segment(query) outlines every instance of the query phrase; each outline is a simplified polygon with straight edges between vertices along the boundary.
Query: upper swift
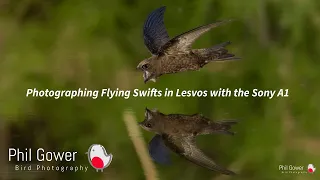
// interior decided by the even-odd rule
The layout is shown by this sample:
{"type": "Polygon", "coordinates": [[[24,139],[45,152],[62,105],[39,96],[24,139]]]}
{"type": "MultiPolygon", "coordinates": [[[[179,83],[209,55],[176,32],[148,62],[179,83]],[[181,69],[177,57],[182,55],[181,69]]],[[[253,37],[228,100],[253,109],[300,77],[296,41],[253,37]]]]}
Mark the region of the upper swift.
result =
{"type": "Polygon", "coordinates": [[[164,14],[166,7],[163,6],[150,13],[145,22],[143,29],[144,43],[152,55],[152,56],[142,61],[138,64],[137,69],[143,71],[144,82],[152,81],[156,81],[157,78],[164,74],[169,74],[186,71],[191,71],[198,70],[208,63],[214,61],[219,61],[239,59],[229,52],[225,47],[231,43],[230,41],[219,44],[209,48],[197,49],[192,49],[192,44],[203,34],[214,28],[231,21],[229,20],[220,21],[206,25],[200,26],[170,39],[164,24],[164,14]]]}

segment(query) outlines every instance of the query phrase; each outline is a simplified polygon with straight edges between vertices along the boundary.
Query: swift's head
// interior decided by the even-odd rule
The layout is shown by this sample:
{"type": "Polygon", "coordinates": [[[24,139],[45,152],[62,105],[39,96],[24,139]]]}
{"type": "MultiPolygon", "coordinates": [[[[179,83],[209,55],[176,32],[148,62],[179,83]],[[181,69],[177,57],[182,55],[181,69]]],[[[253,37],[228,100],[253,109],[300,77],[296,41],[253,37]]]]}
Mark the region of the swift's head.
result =
{"type": "Polygon", "coordinates": [[[156,64],[155,62],[157,61],[154,61],[154,57],[151,57],[142,61],[138,64],[137,69],[143,71],[144,84],[145,83],[146,83],[150,80],[154,82],[156,81],[156,64]]]}
{"type": "Polygon", "coordinates": [[[139,125],[144,129],[148,131],[157,133],[161,133],[161,113],[154,109],[155,110],[150,110],[146,108],[145,113],[145,117],[144,121],[140,122],[139,125]]]}

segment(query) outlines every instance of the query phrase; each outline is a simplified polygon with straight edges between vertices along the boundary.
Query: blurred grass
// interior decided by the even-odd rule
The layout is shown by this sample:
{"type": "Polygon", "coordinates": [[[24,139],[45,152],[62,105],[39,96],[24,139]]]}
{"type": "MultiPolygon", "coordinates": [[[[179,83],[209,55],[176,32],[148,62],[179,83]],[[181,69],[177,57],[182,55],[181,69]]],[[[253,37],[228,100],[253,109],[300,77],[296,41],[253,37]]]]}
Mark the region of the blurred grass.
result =
{"type": "Polygon", "coordinates": [[[124,121],[126,124],[128,130],[128,134],[130,137],[135,148],[136,152],[140,159],[140,161],[144,170],[144,174],[145,174],[147,180],[157,180],[158,176],[156,170],[152,161],[148,154],[147,145],[146,145],[141,137],[141,135],[139,127],[133,113],[129,110],[126,110],[123,115],[124,121]]]}
{"type": "MultiPolygon", "coordinates": [[[[57,173],[57,179],[146,179],[139,158],[129,137],[123,120],[123,111],[129,108],[135,113],[138,121],[142,121],[145,107],[157,108],[164,113],[182,113],[186,114],[201,113],[213,119],[236,118],[243,120],[235,129],[238,133],[235,137],[213,136],[199,138],[199,145],[221,164],[237,171],[242,176],[226,179],[255,179],[264,180],[289,179],[306,180],[319,179],[319,173],[303,175],[281,174],[278,170],[278,164],[306,165],[312,163],[317,167],[320,161],[320,112],[320,67],[319,58],[320,2],[315,0],[300,1],[296,0],[258,0],[230,1],[212,0],[188,1],[184,0],[153,2],[138,0],[104,1],[99,0],[89,1],[80,0],[12,1],[7,0],[0,3],[0,113],[1,121],[5,121],[8,133],[4,135],[11,146],[24,147],[24,142],[33,147],[40,147],[48,144],[50,149],[72,149],[84,153],[92,143],[102,143],[115,158],[104,174],[95,173],[93,169],[86,173],[57,173]],[[208,47],[230,39],[233,43],[228,49],[244,59],[234,62],[209,64],[199,72],[192,72],[162,76],[157,83],[143,84],[141,72],[134,71],[137,63],[150,55],[143,43],[142,34],[142,26],[148,13],[162,5],[166,5],[165,23],[171,37],[200,25],[221,19],[236,18],[236,22],[215,29],[205,35],[196,42],[194,47],[208,47]],[[287,98],[275,98],[270,100],[266,98],[133,98],[127,100],[120,98],[109,99],[105,98],[92,99],[88,98],[69,99],[63,98],[57,100],[51,99],[25,98],[27,88],[52,89],[76,89],[80,87],[91,89],[109,88],[140,89],[154,88],[162,89],[216,89],[220,88],[265,89],[289,88],[291,95],[287,98]]],[[[160,179],[220,179],[218,174],[194,165],[173,155],[174,163],[171,167],[156,165],[160,179]]],[[[76,164],[87,164],[87,157],[79,155],[76,164]]],[[[154,134],[143,131],[146,144],[154,134]]],[[[7,147],[2,146],[2,152],[7,152],[7,147]]],[[[49,173],[45,178],[55,179],[49,173]]]]}

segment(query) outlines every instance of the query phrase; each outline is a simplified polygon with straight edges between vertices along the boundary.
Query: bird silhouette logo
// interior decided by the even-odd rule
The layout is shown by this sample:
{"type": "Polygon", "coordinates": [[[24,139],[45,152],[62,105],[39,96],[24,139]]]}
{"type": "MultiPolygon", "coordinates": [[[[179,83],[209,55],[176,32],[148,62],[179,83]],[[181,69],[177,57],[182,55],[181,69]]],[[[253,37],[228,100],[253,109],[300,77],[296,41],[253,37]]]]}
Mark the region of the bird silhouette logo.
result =
{"type": "Polygon", "coordinates": [[[316,169],[313,165],[314,164],[309,164],[308,167],[308,172],[310,173],[314,173],[316,169]]]}
{"type": "Polygon", "coordinates": [[[104,171],[102,170],[109,166],[112,160],[113,156],[112,154],[108,154],[106,150],[103,145],[98,144],[94,144],[92,145],[91,145],[86,153],[88,156],[88,160],[93,168],[96,169],[97,173],[100,170],[102,172],[104,171]]]}

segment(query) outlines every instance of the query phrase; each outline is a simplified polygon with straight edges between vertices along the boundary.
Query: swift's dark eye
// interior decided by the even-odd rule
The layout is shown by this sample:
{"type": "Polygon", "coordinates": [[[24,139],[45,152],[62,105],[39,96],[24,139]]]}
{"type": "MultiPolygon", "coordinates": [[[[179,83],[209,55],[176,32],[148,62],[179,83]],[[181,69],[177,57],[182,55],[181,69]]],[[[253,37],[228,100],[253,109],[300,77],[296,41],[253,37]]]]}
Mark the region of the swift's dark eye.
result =
{"type": "Polygon", "coordinates": [[[144,64],[143,66],[142,64],[142,69],[148,69],[149,68],[149,64],[144,64]]]}
{"type": "Polygon", "coordinates": [[[151,124],[149,123],[145,125],[147,126],[145,127],[151,128],[151,124]]]}

